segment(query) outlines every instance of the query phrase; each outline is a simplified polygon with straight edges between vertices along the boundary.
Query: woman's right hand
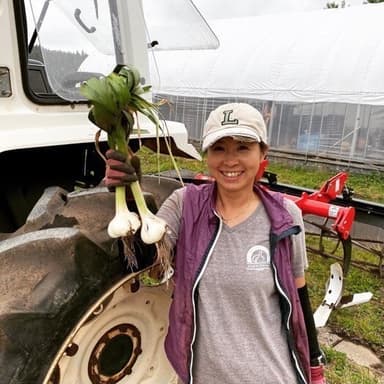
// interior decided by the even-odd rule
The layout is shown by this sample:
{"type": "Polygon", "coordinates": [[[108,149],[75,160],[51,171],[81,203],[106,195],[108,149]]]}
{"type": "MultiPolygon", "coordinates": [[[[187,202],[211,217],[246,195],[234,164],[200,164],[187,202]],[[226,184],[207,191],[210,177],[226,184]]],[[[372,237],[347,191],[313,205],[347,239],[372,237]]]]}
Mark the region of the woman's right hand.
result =
{"type": "Polygon", "coordinates": [[[115,186],[129,185],[133,182],[140,181],[141,177],[141,173],[140,160],[138,156],[134,156],[128,161],[127,156],[120,152],[112,149],[109,149],[106,153],[106,157],[107,161],[105,174],[104,181],[103,179],[105,185],[109,190],[113,190],[115,186]]]}

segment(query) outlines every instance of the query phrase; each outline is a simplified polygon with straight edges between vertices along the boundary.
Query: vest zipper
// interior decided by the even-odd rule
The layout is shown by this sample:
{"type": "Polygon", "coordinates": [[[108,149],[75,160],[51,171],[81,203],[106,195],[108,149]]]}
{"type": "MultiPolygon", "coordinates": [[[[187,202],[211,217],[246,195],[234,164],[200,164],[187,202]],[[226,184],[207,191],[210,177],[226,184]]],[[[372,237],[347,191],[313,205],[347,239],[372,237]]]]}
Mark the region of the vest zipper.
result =
{"type": "Polygon", "coordinates": [[[192,366],[193,368],[193,345],[195,341],[196,337],[196,310],[195,295],[196,289],[201,278],[205,270],[211,256],[220,234],[222,230],[223,222],[219,216],[219,225],[211,243],[208,247],[208,252],[203,259],[203,261],[198,270],[198,273],[193,286],[192,291],[192,295],[193,317],[193,335],[190,347],[191,354],[190,363],[190,375],[189,384],[193,384],[192,366]]]}
{"type": "MultiPolygon", "coordinates": [[[[287,318],[285,326],[291,337],[290,321],[292,313],[292,304],[289,298],[281,286],[277,276],[277,270],[274,261],[273,256],[271,264],[273,268],[273,274],[277,290],[280,294],[285,300],[288,304],[289,308],[289,312],[287,318]]],[[[274,255],[275,250],[277,242],[297,232],[296,231],[296,226],[284,231],[281,235],[277,236],[273,234],[271,236],[271,255],[274,255]]],[[[302,380],[302,384],[308,384],[304,374],[298,361],[299,361],[295,351],[289,347],[292,356],[295,363],[296,370],[299,374],[302,380]]]]}

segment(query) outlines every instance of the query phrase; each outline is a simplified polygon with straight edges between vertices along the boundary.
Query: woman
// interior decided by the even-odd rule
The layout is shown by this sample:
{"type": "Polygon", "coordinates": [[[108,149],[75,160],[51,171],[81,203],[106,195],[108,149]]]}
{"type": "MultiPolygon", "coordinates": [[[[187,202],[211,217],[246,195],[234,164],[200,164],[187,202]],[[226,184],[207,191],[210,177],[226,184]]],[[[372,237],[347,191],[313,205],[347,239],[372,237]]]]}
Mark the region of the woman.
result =
{"type": "MultiPolygon", "coordinates": [[[[261,175],[268,147],[265,122],[259,111],[244,102],[222,105],[210,113],[204,128],[202,149],[206,152],[207,167],[214,182],[198,186],[190,185],[177,190],[164,202],[157,214],[168,223],[170,240],[176,248],[174,263],[174,295],[169,314],[169,328],[165,343],[167,355],[182,383],[207,384],[261,383],[284,384],[325,383],[321,358],[303,270],[307,267],[303,221],[300,211],[293,202],[276,193],[270,192],[255,182],[261,175]]],[[[107,186],[118,185],[133,170],[122,168],[121,156],[110,150],[105,182],[107,186]]]]}

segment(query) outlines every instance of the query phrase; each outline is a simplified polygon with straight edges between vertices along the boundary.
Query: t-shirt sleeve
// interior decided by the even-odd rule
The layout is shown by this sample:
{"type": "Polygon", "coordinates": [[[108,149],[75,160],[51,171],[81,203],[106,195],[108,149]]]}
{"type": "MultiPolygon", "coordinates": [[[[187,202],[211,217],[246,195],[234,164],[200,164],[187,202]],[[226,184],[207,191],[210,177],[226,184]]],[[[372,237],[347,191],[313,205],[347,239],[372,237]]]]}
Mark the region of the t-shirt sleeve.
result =
{"type": "Polygon", "coordinates": [[[304,272],[308,267],[308,261],[306,249],[305,236],[305,229],[301,210],[297,206],[292,200],[285,199],[285,206],[291,215],[294,223],[294,225],[299,225],[302,229],[300,233],[296,235],[292,236],[292,240],[293,258],[292,262],[293,270],[294,277],[300,277],[304,276],[304,272]]]}
{"type": "Polygon", "coordinates": [[[182,187],[174,191],[163,203],[157,212],[157,216],[164,220],[167,224],[168,230],[167,234],[173,248],[174,247],[178,238],[179,231],[183,205],[184,196],[186,187],[182,187]]]}

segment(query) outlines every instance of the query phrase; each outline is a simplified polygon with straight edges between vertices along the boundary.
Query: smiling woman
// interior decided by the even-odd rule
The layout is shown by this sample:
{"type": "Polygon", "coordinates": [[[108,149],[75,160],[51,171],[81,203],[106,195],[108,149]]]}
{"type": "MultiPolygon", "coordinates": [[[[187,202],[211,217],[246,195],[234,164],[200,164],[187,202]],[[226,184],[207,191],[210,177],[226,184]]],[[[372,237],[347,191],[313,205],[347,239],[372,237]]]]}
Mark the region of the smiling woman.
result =
{"type": "Polygon", "coordinates": [[[207,149],[207,165],[210,175],[215,179],[218,186],[217,204],[216,208],[223,220],[227,225],[234,226],[252,214],[258,205],[259,200],[253,192],[253,185],[255,181],[255,177],[261,162],[265,155],[262,151],[260,145],[256,142],[245,142],[240,139],[228,137],[219,140],[207,149]],[[244,194],[239,196],[239,190],[245,189],[244,194]]]}
{"type": "MultiPolygon", "coordinates": [[[[265,190],[256,181],[268,150],[266,126],[261,113],[250,105],[242,103],[223,104],[211,112],[204,126],[203,145],[212,182],[198,185],[191,184],[175,190],[164,202],[156,214],[167,223],[167,239],[176,252],[172,262],[175,269],[173,299],[169,312],[169,329],[164,343],[167,356],[182,382],[200,384],[219,382],[231,383],[307,384],[318,378],[317,384],[325,384],[324,369],[305,281],[305,270],[307,266],[303,221],[300,209],[283,195],[265,190]]],[[[109,162],[106,171],[106,182],[114,175],[114,185],[130,184],[124,172],[116,178],[116,171],[123,169],[120,164],[109,162]]],[[[120,154],[116,152],[113,157],[117,159],[120,154]]]]}

